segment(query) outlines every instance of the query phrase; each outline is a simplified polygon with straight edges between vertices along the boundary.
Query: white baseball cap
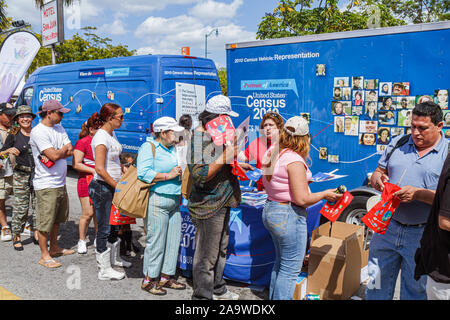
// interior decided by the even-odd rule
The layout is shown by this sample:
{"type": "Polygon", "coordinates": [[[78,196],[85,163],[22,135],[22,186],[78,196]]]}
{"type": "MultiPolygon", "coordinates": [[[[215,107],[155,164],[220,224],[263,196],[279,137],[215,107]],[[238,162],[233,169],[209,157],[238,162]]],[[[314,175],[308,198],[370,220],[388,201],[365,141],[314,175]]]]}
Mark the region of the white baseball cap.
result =
{"type": "Polygon", "coordinates": [[[173,130],[174,131],[179,132],[184,130],[184,127],[179,126],[177,122],[174,118],[165,116],[156,120],[153,124],[153,131],[156,132],[161,132],[169,130],[173,130]]]}
{"type": "Polygon", "coordinates": [[[209,99],[207,103],[206,102],[205,110],[212,113],[221,114],[226,114],[232,117],[237,117],[240,115],[232,110],[231,107],[231,103],[230,99],[226,96],[222,95],[217,95],[209,99]]]}
{"type": "Polygon", "coordinates": [[[308,134],[309,132],[309,128],[307,120],[304,117],[300,116],[296,116],[287,120],[285,124],[284,123],[284,128],[290,135],[297,136],[304,136],[308,134]],[[293,128],[294,130],[291,129],[293,128]]]}

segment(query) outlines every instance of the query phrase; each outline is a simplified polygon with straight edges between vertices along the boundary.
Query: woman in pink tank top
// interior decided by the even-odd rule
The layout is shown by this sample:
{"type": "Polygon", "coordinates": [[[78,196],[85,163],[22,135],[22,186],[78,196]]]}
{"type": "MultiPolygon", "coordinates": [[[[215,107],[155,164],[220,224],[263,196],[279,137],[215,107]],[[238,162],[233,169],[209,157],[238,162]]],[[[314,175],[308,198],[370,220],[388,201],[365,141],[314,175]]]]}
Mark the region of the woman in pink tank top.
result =
{"type": "Polygon", "coordinates": [[[265,154],[263,160],[263,183],[268,195],[268,200],[265,205],[262,216],[264,225],[271,235],[276,250],[276,258],[272,272],[268,298],[272,300],[292,300],[296,282],[302,266],[306,248],[307,237],[306,208],[323,199],[334,201],[343,196],[335,193],[333,189],[315,193],[311,193],[308,184],[312,175],[305,160],[308,156],[310,148],[310,135],[307,121],[301,115],[287,120],[279,136],[279,143],[274,143],[265,154]]]}

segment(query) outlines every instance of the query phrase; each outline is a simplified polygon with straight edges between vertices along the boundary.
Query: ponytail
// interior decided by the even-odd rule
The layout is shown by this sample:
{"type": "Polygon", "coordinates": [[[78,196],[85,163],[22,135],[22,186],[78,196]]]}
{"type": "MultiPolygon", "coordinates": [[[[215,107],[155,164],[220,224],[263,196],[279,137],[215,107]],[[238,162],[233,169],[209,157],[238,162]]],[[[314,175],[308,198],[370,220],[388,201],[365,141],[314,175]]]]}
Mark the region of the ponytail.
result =
{"type": "Polygon", "coordinates": [[[81,139],[89,135],[89,129],[92,128],[96,130],[103,126],[104,122],[99,117],[99,116],[98,112],[93,113],[90,118],[85,122],[83,124],[81,128],[81,131],[79,135],[79,139],[81,139]]]}

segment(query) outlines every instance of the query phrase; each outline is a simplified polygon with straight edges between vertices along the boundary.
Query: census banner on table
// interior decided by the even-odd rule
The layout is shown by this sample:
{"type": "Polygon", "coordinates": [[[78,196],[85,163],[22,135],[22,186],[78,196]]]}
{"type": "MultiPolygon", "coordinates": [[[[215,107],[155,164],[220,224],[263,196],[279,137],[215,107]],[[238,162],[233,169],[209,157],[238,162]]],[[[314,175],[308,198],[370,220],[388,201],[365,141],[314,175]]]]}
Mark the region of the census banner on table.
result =
{"type": "Polygon", "coordinates": [[[39,50],[41,46],[39,41],[32,33],[24,31],[19,31],[9,35],[3,43],[0,50],[0,102],[8,102],[21,80],[24,76],[34,58],[39,50]]]}

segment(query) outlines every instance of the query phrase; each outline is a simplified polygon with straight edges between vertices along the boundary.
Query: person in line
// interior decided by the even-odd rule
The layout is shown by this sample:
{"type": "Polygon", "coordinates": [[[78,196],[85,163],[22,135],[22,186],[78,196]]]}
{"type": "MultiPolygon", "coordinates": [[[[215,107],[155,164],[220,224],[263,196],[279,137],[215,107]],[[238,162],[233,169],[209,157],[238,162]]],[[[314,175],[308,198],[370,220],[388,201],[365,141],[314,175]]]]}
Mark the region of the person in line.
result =
{"type": "MultiPolygon", "coordinates": [[[[139,248],[133,243],[132,231],[130,225],[131,224],[122,224],[119,229],[118,236],[121,240],[120,245],[120,255],[128,257],[132,255],[132,251],[135,254],[139,252],[139,248]]],[[[120,153],[120,159],[122,174],[123,176],[129,168],[129,167],[133,165],[134,157],[129,153],[120,153]]]]}
{"type": "Polygon", "coordinates": [[[178,164],[181,168],[184,174],[187,164],[187,160],[189,156],[190,152],[190,146],[192,134],[192,129],[193,121],[191,115],[185,114],[180,117],[179,121],[179,125],[184,128],[184,131],[179,135],[178,139],[179,141],[176,145],[177,154],[178,158],[178,164]]]}
{"type": "MultiPolygon", "coordinates": [[[[237,118],[238,114],[231,109],[231,101],[227,96],[217,95],[208,100],[204,110],[199,116],[200,125],[195,129],[191,146],[191,158],[188,164],[189,171],[192,178],[192,190],[189,197],[188,208],[191,220],[196,228],[195,243],[196,247],[193,264],[193,292],[192,299],[238,300],[239,295],[228,290],[223,275],[229,236],[229,228],[230,208],[235,208],[239,206],[241,199],[241,192],[237,178],[232,172],[231,164],[237,157],[238,147],[236,143],[232,145],[227,145],[223,150],[217,150],[205,126],[210,121],[222,115],[227,115],[237,118]]],[[[248,164],[242,162],[241,167],[244,171],[254,169],[248,164]]]]}
{"type": "Polygon", "coordinates": [[[371,177],[371,185],[381,192],[384,188],[384,183],[388,181],[395,184],[401,183],[402,189],[394,193],[401,201],[394,214],[384,235],[374,234],[371,241],[369,251],[369,282],[367,286],[366,295],[366,300],[392,300],[396,281],[399,271],[401,271],[401,279],[400,300],[426,300],[426,277],[421,277],[417,282],[414,278],[415,263],[414,255],[419,245],[430,211],[438,181],[448,150],[448,141],[443,137],[442,130],[443,125],[441,108],[433,102],[426,102],[417,105],[412,112],[411,135],[408,142],[401,146],[395,148],[389,159],[385,156],[393,149],[400,137],[393,139],[382,155],[374,172],[371,177]]]}
{"type": "Polygon", "coordinates": [[[60,124],[64,114],[70,112],[70,109],[64,108],[57,100],[46,100],[38,113],[42,119],[31,131],[29,143],[32,149],[35,168],[35,173],[33,181],[33,186],[35,191],[37,204],[37,227],[41,257],[39,264],[48,268],[56,268],[62,265],[53,259],[55,257],[73,254],[74,250],[60,248],[57,241],[59,225],[67,221],[69,213],[69,201],[66,186],[67,162],[65,159],[73,155],[73,148],[65,130],[60,124]],[[45,163],[41,160],[44,155],[49,160],[45,163]],[[50,248],[46,247],[50,239],[50,248]]]}
{"type": "MultiPolygon", "coordinates": [[[[264,115],[260,125],[261,136],[252,141],[249,145],[244,151],[240,153],[238,159],[244,162],[249,162],[255,159],[255,167],[261,170],[262,166],[262,160],[264,155],[268,148],[271,148],[272,140],[277,142],[279,131],[283,129],[284,121],[281,116],[277,113],[273,112],[269,112],[264,115]]],[[[259,191],[263,190],[264,188],[261,178],[257,182],[257,186],[259,191]]]]}
{"type": "Polygon", "coordinates": [[[101,108],[99,114],[99,119],[102,125],[94,136],[91,143],[94,156],[95,166],[95,172],[94,177],[89,186],[89,197],[91,198],[97,218],[98,228],[96,240],[96,259],[99,270],[98,275],[98,280],[120,280],[125,277],[125,273],[114,270],[111,266],[131,267],[131,263],[121,259],[119,250],[120,246],[120,240],[117,235],[117,227],[109,225],[111,211],[112,201],[116,186],[121,177],[121,168],[119,156],[122,151],[122,147],[116,136],[115,131],[120,128],[124,119],[123,109],[118,105],[113,103],[106,103],[101,108]]]}
{"type": "Polygon", "coordinates": [[[34,171],[34,164],[32,152],[29,143],[32,126],[32,121],[36,116],[28,105],[19,106],[13,119],[18,125],[11,128],[10,133],[7,137],[4,145],[0,150],[0,158],[8,157],[10,155],[14,155],[16,164],[13,171],[13,182],[14,204],[11,223],[13,239],[13,246],[15,250],[22,251],[23,247],[21,240],[21,234],[24,230],[27,221],[30,204],[32,204],[32,222],[31,227],[34,244],[38,244],[38,234],[36,229],[36,205],[35,196],[31,182],[34,171]]]}
{"type": "Polygon", "coordinates": [[[312,176],[306,161],[309,156],[310,144],[310,138],[308,124],[302,117],[297,116],[287,120],[279,137],[279,142],[270,147],[264,156],[263,175],[263,181],[268,197],[267,201],[264,207],[262,218],[264,225],[271,235],[275,248],[276,258],[272,272],[269,291],[269,300],[292,300],[297,279],[303,263],[307,242],[306,208],[323,199],[330,201],[336,201],[341,195],[336,193],[335,188],[312,194],[308,186],[312,176]]]}
{"type": "Polygon", "coordinates": [[[95,163],[91,144],[93,137],[102,124],[100,120],[97,111],[82,125],[79,139],[74,148],[73,162],[72,164],[73,168],[79,172],[79,175],[77,183],[77,191],[81,206],[81,215],[79,223],[79,235],[78,248],[77,250],[79,254],[87,254],[87,243],[86,236],[89,225],[92,219],[94,220],[95,233],[97,233],[97,220],[94,209],[91,203],[89,196],[88,186],[95,173],[95,163]]]}
{"type": "Polygon", "coordinates": [[[416,265],[414,274],[415,280],[420,280],[422,275],[427,275],[426,291],[428,300],[450,300],[450,197],[450,160],[450,153],[449,153],[443,167],[439,180],[429,216],[420,242],[420,246],[417,250],[415,256],[416,265]]]}
{"type": "MultiPolygon", "coordinates": [[[[11,229],[7,222],[6,215],[5,202],[8,196],[12,194],[13,190],[13,170],[10,156],[0,160],[0,223],[1,227],[0,238],[1,241],[12,241],[12,236],[11,229]]],[[[17,111],[9,103],[0,103],[0,148],[4,144],[10,128],[12,124],[12,119],[17,111]]]]}
{"type": "Polygon", "coordinates": [[[185,284],[180,283],[174,279],[181,236],[181,216],[180,212],[181,190],[181,168],[178,164],[177,153],[175,147],[177,140],[174,132],[181,132],[185,129],[178,125],[176,120],[170,117],[161,117],[153,123],[154,138],[148,138],[146,143],[141,146],[138,152],[137,163],[137,174],[139,179],[148,183],[156,183],[150,187],[147,215],[144,220],[147,232],[146,245],[144,254],[143,269],[144,278],[141,285],[143,290],[155,295],[163,295],[167,294],[166,288],[181,290],[186,288],[185,284]],[[153,145],[155,151],[153,155],[153,145]]]}

